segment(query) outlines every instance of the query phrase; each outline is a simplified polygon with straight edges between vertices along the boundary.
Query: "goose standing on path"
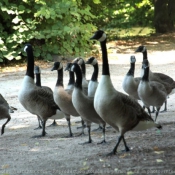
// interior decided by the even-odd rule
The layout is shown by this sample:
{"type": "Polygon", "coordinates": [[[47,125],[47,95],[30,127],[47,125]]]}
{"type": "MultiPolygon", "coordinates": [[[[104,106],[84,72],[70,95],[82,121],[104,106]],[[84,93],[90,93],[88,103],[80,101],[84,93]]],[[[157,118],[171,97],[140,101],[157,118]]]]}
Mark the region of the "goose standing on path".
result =
{"type": "Polygon", "coordinates": [[[144,60],[142,64],[142,65],[144,72],[144,73],[139,84],[138,89],[138,94],[143,103],[146,108],[149,108],[149,106],[153,106],[156,107],[156,113],[155,122],[159,113],[159,111],[161,107],[166,100],[167,96],[167,93],[165,88],[164,85],[158,82],[154,81],[149,81],[149,65],[148,60],[144,60]]]}
{"type": "MultiPolygon", "coordinates": [[[[53,92],[51,88],[47,86],[41,86],[41,70],[39,66],[35,65],[34,68],[34,72],[36,79],[36,84],[35,82],[36,86],[37,86],[42,88],[47,91],[49,92],[47,93],[51,93],[53,97],[53,92]]],[[[42,127],[42,122],[38,116],[37,115],[38,121],[38,128],[35,128],[35,131],[37,129],[41,129],[42,127]]],[[[58,126],[58,125],[55,120],[55,118],[53,122],[50,126],[58,126]]]]}
{"type": "Polygon", "coordinates": [[[129,147],[127,145],[125,140],[124,135],[127,131],[134,130],[142,130],[154,127],[162,128],[161,127],[160,125],[155,123],[151,117],[151,116],[147,114],[139,104],[139,103],[134,100],[128,96],[116,90],[113,85],[110,77],[110,73],[108,61],[108,57],[106,45],[107,37],[104,31],[100,30],[99,30],[95,32],[95,34],[89,39],[97,40],[100,42],[102,53],[102,76],[99,82],[99,84],[96,91],[94,101],[94,107],[96,111],[103,120],[110,125],[116,130],[119,131],[119,135],[117,143],[112,152],[107,155],[111,155],[115,154],[120,143],[122,139],[125,147],[125,151],[129,151],[129,147]]]}
{"type": "Polygon", "coordinates": [[[87,95],[88,93],[88,84],[89,82],[86,78],[86,68],[84,59],[80,57],[76,58],[71,62],[76,63],[81,67],[82,75],[82,85],[84,94],[87,95]]]}
{"type": "Polygon", "coordinates": [[[1,134],[2,136],[4,134],[4,130],[6,125],[11,119],[11,117],[9,113],[10,112],[9,109],[10,108],[9,105],[2,95],[0,93],[0,111],[1,115],[0,116],[0,120],[3,119],[7,119],[7,121],[2,125],[1,134]]]}
{"type": "Polygon", "coordinates": [[[88,84],[88,96],[90,97],[94,97],[98,84],[98,74],[99,70],[98,63],[97,59],[94,57],[90,57],[85,63],[85,64],[89,64],[93,66],[94,68],[94,69],[91,79],[88,84]]]}
{"type": "Polygon", "coordinates": [[[141,79],[142,78],[138,77],[134,78],[135,68],[135,64],[136,60],[135,56],[132,55],[130,58],[130,68],[126,75],[125,76],[123,80],[122,85],[123,89],[128,95],[136,100],[140,100],[140,96],[139,98],[138,93],[137,91],[139,83],[141,79]]]}
{"type": "Polygon", "coordinates": [[[94,108],[93,103],[94,98],[93,97],[89,97],[85,95],[82,89],[82,75],[81,70],[78,64],[76,63],[71,63],[73,64],[69,66],[71,67],[65,68],[70,71],[75,72],[76,76],[76,80],[74,89],[72,95],[72,102],[74,106],[77,111],[81,116],[82,118],[86,123],[87,129],[88,127],[88,132],[89,138],[88,142],[84,142],[86,143],[90,143],[92,142],[91,137],[91,123],[93,122],[102,125],[103,129],[103,141],[99,143],[105,143],[105,127],[106,123],[100,117],[96,112],[94,108]]]}
{"type": "MultiPolygon", "coordinates": [[[[164,85],[166,89],[168,95],[172,94],[175,89],[175,81],[169,76],[165,74],[161,73],[153,72],[150,70],[149,71],[149,80],[152,81],[156,81],[164,85]]],[[[148,60],[147,51],[146,47],[142,45],[138,47],[135,51],[136,52],[141,52],[143,55],[143,61],[146,60],[148,60]]],[[[167,101],[165,101],[165,106],[163,111],[161,112],[167,111],[167,101]]],[[[143,72],[143,67],[141,71],[143,72]]],[[[142,73],[141,73],[142,75],[144,74],[142,73]]]]}
{"type": "MultiPolygon", "coordinates": [[[[70,117],[71,115],[75,117],[80,117],[79,113],[76,110],[72,103],[72,95],[73,89],[64,89],[63,80],[63,66],[61,62],[55,62],[52,69],[50,70],[52,71],[56,70],[58,75],[58,76],[55,87],[54,92],[54,99],[57,105],[58,105],[65,115],[65,117],[68,123],[69,129],[69,136],[72,137],[73,135],[71,130],[71,126],[70,117]]],[[[74,76],[74,74],[75,73],[71,72],[72,75],[70,76],[74,76]]],[[[83,128],[82,135],[84,132],[84,126],[83,128]]],[[[82,127],[84,124],[82,120],[82,122],[82,127]]]]}
{"type": "Polygon", "coordinates": [[[53,96],[42,88],[39,87],[35,85],[34,78],[34,60],[33,49],[31,44],[26,44],[24,48],[24,51],[27,52],[27,66],[26,75],[25,75],[20,89],[18,94],[18,98],[23,107],[28,111],[33,114],[39,116],[39,117],[42,121],[42,134],[38,137],[45,136],[46,134],[45,129],[46,121],[51,118],[54,119],[60,119],[64,118],[64,114],[60,109],[53,99],[53,96]]]}

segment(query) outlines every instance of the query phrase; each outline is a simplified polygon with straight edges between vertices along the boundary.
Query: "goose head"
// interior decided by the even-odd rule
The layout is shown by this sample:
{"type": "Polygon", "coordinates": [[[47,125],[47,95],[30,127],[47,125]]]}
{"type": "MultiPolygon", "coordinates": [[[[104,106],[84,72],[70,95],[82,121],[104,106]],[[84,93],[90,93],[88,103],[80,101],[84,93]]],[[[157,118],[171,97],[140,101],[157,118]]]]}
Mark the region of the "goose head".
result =
{"type": "Polygon", "coordinates": [[[52,67],[51,71],[58,70],[62,69],[63,67],[62,63],[60,62],[55,62],[53,67],[52,67]]]}
{"type": "Polygon", "coordinates": [[[146,51],[146,47],[142,45],[138,47],[135,51],[136,52],[142,52],[142,53],[146,51]]]}
{"type": "Polygon", "coordinates": [[[73,63],[69,65],[69,69],[68,70],[72,72],[75,72],[77,69],[80,70],[80,68],[78,64],[77,63],[73,63]]]}
{"type": "Polygon", "coordinates": [[[28,43],[29,44],[25,44],[24,48],[24,52],[26,52],[30,50],[34,50],[32,49],[32,45],[28,43]]]}
{"type": "Polygon", "coordinates": [[[97,31],[96,31],[92,37],[89,39],[93,40],[97,40],[101,42],[105,41],[107,37],[105,32],[103,30],[99,30],[97,31]]]}
{"type": "Polygon", "coordinates": [[[97,59],[94,57],[90,57],[85,63],[85,64],[89,64],[93,65],[97,64],[97,59]]]}
{"type": "Polygon", "coordinates": [[[136,59],[134,55],[131,55],[130,60],[131,63],[135,63],[136,61],[136,59]]]}
{"type": "Polygon", "coordinates": [[[72,62],[73,63],[78,63],[76,64],[80,65],[84,64],[84,59],[80,57],[75,58],[72,62]]]}
{"type": "Polygon", "coordinates": [[[41,72],[40,67],[36,65],[34,67],[34,74],[40,74],[41,72]]]}
{"type": "Polygon", "coordinates": [[[67,64],[64,70],[66,71],[70,71],[71,67],[73,63],[67,63],[67,64]]]}

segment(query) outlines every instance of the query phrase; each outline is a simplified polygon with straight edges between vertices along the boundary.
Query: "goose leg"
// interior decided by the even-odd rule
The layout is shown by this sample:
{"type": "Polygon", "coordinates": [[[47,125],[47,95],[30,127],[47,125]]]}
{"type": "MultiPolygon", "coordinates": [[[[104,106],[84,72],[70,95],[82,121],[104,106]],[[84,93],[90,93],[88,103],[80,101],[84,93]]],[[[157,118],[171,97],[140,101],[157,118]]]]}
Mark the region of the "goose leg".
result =
{"type": "Polygon", "coordinates": [[[45,119],[42,123],[43,128],[42,133],[41,137],[42,136],[45,136],[46,135],[45,128],[46,123],[45,119]]]}
{"type": "Polygon", "coordinates": [[[130,150],[126,143],[124,136],[123,135],[123,140],[125,148],[125,152],[131,151],[130,150]]]}
{"type": "Polygon", "coordinates": [[[152,110],[151,113],[154,113],[156,111],[154,106],[152,106],[152,110]]]}
{"type": "Polygon", "coordinates": [[[81,119],[82,126],[76,128],[79,129],[87,127],[86,126],[84,123],[83,119],[81,119]]]}
{"type": "Polygon", "coordinates": [[[42,123],[42,134],[40,135],[33,136],[32,138],[44,137],[47,133],[45,131],[46,120],[43,120],[42,123]]]}
{"type": "Polygon", "coordinates": [[[123,135],[121,135],[118,137],[118,141],[116,145],[112,151],[113,152],[108,153],[107,156],[111,156],[116,154],[117,149],[120,143],[123,138],[123,135]]]}
{"type": "Polygon", "coordinates": [[[103,127],[101,127],[100,124],[98,128],[93,130],[94,131],[99,131],[103,130],[103,127]]]}
{"type": "Polygon", "coordinates": [[[164,110],[160,111],[162,114],[162,112],[166,112],[167,110],[167,99],[164,103],[164,110]]]}
{"type": "Polygon", "coordinates": [[[81,123],[82,121],[82,125],[81,129],[82,127],[82,132],[76,136],[76,137],[85,135],[84,130],[85,127],[83,127],[87,125],[84,124],[84,120],[82,118],[81,123]]]}
{"type": "Polygon", "coordinates": [[[55,119],[52,124],[47,127],[52,127],[59,126],[56,121],[55,119]]]}
{"type": "Polygon", "coordinates": [[[102,144],[106,143],[105,136],[105,128],[106,124],[104,124],[102,128],[103,134],[103,140],[100,142],[96,144],[102,144]]]}
{"type": "Polygon", "coordinates": [[[39,116],[37,116],[38,122],[38,127],[33,130],[41,129],[42,127],[41,122],[42,124],[41,118],[40,120],[39,116]]]}
{"type": "Polygon", "coordinates": [[[155,123],[158,116],[160,108],[161,107],[158,107],[156,112],[155,121],[155,123]]]}
{"type": "Polygon", "coordinates": [[[149,107],[146,107],[150,116],[151,116],[151,112],[149,107]]]}
{"type": "Polygon", "coordinates": [[[73,134],[71,129],[71,125],[70,118],[67,118],[67,121],[69,129],[69,136],[67,137],[73,137],[73,134]]]}
{"type": "Polygon", "coordinates": [[[89,138],[87,142],[81,143],[80,144],[82,145],[92,143],[91,134],[91,125],[89,125],[87,126],[88,130],[88,136],[89,138]]]}
{"type": "Polygon", "coordinates": [[[11,119],[12,118],[8,118],[6,122],[2,125],[1,135],[5,134],[4,133],[4,129],[6,125],[11,119]]]}

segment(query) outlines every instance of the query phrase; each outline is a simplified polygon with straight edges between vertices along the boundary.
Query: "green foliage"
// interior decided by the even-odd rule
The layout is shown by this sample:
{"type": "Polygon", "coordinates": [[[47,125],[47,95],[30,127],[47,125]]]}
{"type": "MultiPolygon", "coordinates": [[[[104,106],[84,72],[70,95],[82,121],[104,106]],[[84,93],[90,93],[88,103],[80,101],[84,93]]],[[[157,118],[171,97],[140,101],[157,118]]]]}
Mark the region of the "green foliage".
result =
{"type": "Polygon", "coordinates": [[[76,56],[85,54],[85,52],[89,52],[89,36],[91,36],[90,32],[96,28],[90,22],[96,17],[90,13],[91,8],[87,5],[83,8],[79,8],[81,7],[81,3],[74,0],[69,1],[65,0],[53,1],[55,0],[25,0],[16,2],[16,0],[13,1],[3,0],[0,3],[0,18],[1,22],[0,27],[0,63],[5,59],[11,60],[15,58],[17,60],[22,58],[25,54],[23,51],[23,47],[25,43],[29,42],[34,45],[34,56],[37,57],[48,60],[52,60],[52,54],[67,55],[74,55],[76,56]]]}

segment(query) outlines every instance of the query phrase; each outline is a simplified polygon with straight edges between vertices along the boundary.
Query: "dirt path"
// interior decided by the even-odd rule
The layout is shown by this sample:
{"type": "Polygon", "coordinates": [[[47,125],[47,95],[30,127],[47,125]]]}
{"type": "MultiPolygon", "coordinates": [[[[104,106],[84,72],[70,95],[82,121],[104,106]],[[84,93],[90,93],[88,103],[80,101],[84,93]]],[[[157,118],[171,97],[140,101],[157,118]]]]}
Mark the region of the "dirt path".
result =
{"type": "MultiPolygon", "coordinates": [[[[152,129],[141,132],[130,132],[126,133],[126,140],[132,151],[126,153],[120,152],[124,148],[123,144],[120,145],[119,152],[116,156],[109,157],[105,157],[104,154],[110,152],[115,145],[118,134],[114,129],[110,128],[106,129],[106,136],[107,144],[103,145],[96,145],[102,138],[102,132],[92,132],[93,143],[86,145],[78,145],[88,139],[87,132],[85,136],[69,138],[61,138],[68,134],[67,121],[64,119],[58,121],[59,127],[46,127],[47,136],[39,139],[30,138],[33,136],[41,133],[41,130],[34,130],[37,126],[37,118],[25,110],[18,101],[17,95],[23,78],[25,73],[25,67],[20,67],[16,66],[11,73],[7,67],[0,75],[0,91],[10,104],[19,109],[12,114],[12,119],[6,128],[4,135],[0,136],[0,175],[46,175],[51,174],[55,175],[62,174],[126,174],[175,174],[175,105],[175,95],[171,95],[168,101],[168,111],[160,114],[157,121],[163,125],[163,129],[160,131],[156,129],[152,129]]],[[[150,51],[149,56],[152,71],[166,73],[175,79],[175,52],[172,47],[171,49],[162,51],[158,50],[150,51]]],[[[124,76],[128,70],[129,66],[129,58],[133,51],[125,49],[128,52],[124,54],[118,53],[114,50],[110,54],[110,70],[113,83],[116,89],[123,92],[121,85],[124,76]]],[[[50,86],[53,90],[56,80],[56,72],[51,72],[50,69],[53,63],[49,63],[46,67],[41,64],[42,74],[42,85],[50,86]]],[[[75,136],[82,131],[76,129],[80,124],[74,123],[81,119],[72,117],[72,130],[75,136]]],[[[136,76],[139,76],[142,58],[142,54],[136,54],[137,63],[136,66],[136,76]]],[[[87,66],[87,79],[90,79],[93,70],[91,66],[87,66]]],[[[68,74],[65,72],[64,79],[65,86],[68,81],[68,74]]],[[[48,120],[47,126],[52,123],[52,120],[48,120]]],[[[0,126],[6,121],[0,120],[0,126]]],[[[101,64],[100,66],[99,80],[101,75],[101,64]]],[[[98,128],[94,123],[92,129],[98,128]]],[[[138,47],[136,45],[131,47],[138,47]]]]}

